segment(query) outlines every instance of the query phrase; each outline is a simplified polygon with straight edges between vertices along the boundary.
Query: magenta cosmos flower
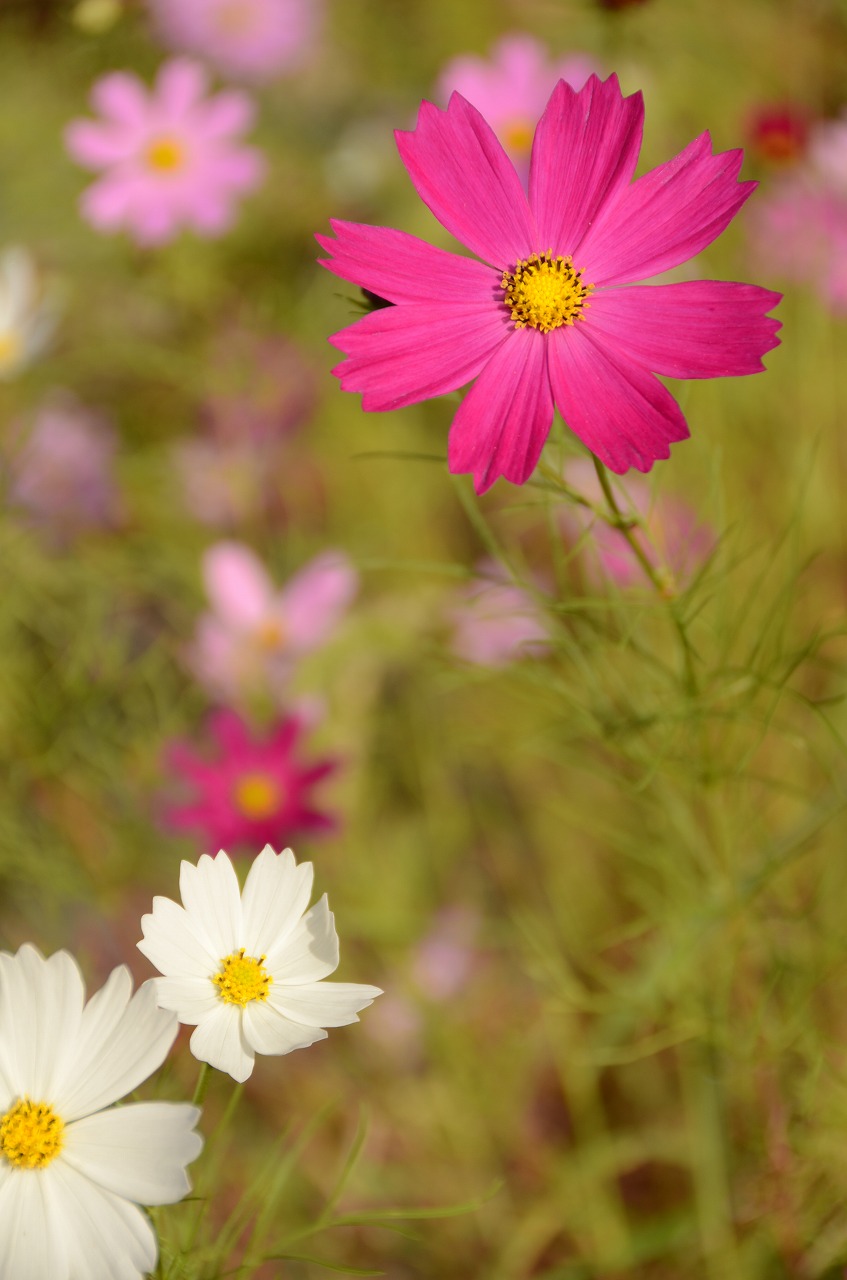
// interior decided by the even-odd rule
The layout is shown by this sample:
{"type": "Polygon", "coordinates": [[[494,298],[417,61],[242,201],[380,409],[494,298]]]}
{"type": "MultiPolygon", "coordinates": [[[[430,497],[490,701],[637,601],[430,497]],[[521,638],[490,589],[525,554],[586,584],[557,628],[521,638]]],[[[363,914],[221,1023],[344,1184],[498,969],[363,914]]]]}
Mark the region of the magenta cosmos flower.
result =
{"type": "Polygon", "coordinates": [[[713,154],[707,132],[672,160],[631,182],[641,143],[643,108],[641,94],[623,98],[615,75],[603,83],[593,75],[579,93],[560,81],[534,133],[527,198],[517,173],[482,115],[457,93],[444,112],[424,101],[415,131],[396,133],[399,152],[421,197],[444,226],[484,261],[457,256],[396,230],[333,221],[336,239],[317,237],[330,256],[322,265],[395,305],[381,308],[330,338],[348,357],[335,370],[344,390],[362,392],[364,410],[391,410],[455,390],[476,378],[453,420],[447,452],[452,473],[472,472],[478,493],[502,476],[519,485],[533,472],[551,425],[555,406],[582,442],[614,471],[647,470],[689,432],[680,408],[655,374],[694,378],[760,372],[763,354],[777,344],[778,322],[765,316],[781,295],[749,284],[708,281],[646,286],[633,283],[665,271],[699,252],[723,230],[757,184],[737,181],[741,151],[713,154]]]}
{"type": "Polygon", "coordinates": [[[252,549],[233,540],[212,545],[203,557],[203,575],[212,610],[201,617],[189,658],[190,666],[199,680],[212,694],[233,702],[252,693],[266,692],[276,697],[285,692],[298,660],[325,644],[337,627],[358,590],[358,574],[342,552],[328,551],[315,557],[278,590],[252,549]]]}
{"type": "Polygon", "coordinates": [[[177,58],[161,67],[154,89],[149,92],[135,74],[112,72],[95,83],[91,98],[102,119],[72,121],[66,132],[66,145],[73,159],[103,175],[81,196],[81,214],[96,230],[110,232],[125,229],[141,246],[167,243],[185,226],[208,238],[220,235],[232,225],[236,200],[259,185],[264,173],[264,159],[258,151],[241,143],[241,137],[253,122],[253,103],[243,92],[226,91],[208,97],[206,72],[197,63],[177,58]]]}
{"type": "Polygon", "coordinates": [[[216,749],[214,758],[198,753],[184,741],[171,744],[166,757],[172,776],[186,781],[197,793],[188,804],[170,809],[165,816],[166,824],[175,831],[203,831],[210,848],[260,847],[267,843],[283,844],[298,833],[331,831],[336,825],[335,820],[313,807],[311,793],[316,784],[337,768],[337,761],[326,759],[307,765],[295,755],[307,725],[299,715],[289,715],[276,723],[267,737],[255,738],[244,721],[231,710],[221,710],[210,716],[207,729],[216,749]]]}
{"type": "Polygon", "coordinates": [[[158,32],[169,47],[197,55],[206,60],[224,75],[243,80],[264,81],[296,68],[313,48],[321,26],[323,9],[320,0],[147,0],[158,32]]]}

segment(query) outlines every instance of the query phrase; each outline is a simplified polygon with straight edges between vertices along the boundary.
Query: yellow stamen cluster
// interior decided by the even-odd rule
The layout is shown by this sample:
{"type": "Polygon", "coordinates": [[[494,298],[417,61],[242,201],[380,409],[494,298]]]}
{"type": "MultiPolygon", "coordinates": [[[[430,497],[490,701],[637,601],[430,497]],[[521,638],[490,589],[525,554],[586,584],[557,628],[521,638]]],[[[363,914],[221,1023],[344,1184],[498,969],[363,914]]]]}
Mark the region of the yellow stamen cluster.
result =
{"type": "Polygon", "coordinates": [[[164,136],[149,143],[145,152],[146,161],[151,168],[160,172],[173,172],[183,167],[185,159],[185,153],[183,145],[175,138],[164,136]]]}
{"type": "Polygon", "coordinates": [[[221,971],[212,977],[212,982],[218,989],[220,997],[224,1002],[238,1005],[242,1007],[254,1000],[266,1001],[268,989],[273,980],[264,967],[265,955],[257,958],[246,955],[242,948],[221,960],[221,971]]]}
{"type": "Polygon", "coordinates": [[[285,629],[281,623],[275,619],[269,619],[262,622],[255,632],[255,638],[259,648],[267,652],[277,651],[284,647],[286,640],[286,634],[285,629]]]}
{"type": "Polygon", "coordinates": [[[233,788],[233,799],[236,806],[243,815],[253,820],[268,817],[280,808],[282,801],[282,792],[277,780],[265,774],[257,772],[242,775],[233,788]]]}
{"type": "Polygon", "coordinates": [[[257,14],[254,7],[245,4],[243,0],[231,0],[231,2],[220,5],[215,14],[213,20],[215,25],[222,34],[233,36],[245,36],[255,27],[257,14]]]}
{"type": "Polygon", "coordinates": [[[39,1169],[48,1166],[63,1148],[64,1123],[48,1104],[33,1102],[27,1098],[22,1098],[0,1118],[0,1153],[13,1166],[25,1169],[39,1169]]]}
{"type": "Polygon", "coordinates": [[[570,258],[552,257],[552,249],[516,263],[514,272],[504,272],[501,282],[505,292],[504,299],[516,328],[532,327],[546,333],[564,325],[572,325],[576,319],[584,319],[583,310],[589,304],[585,301],[595,286],[582,283],[583,270],[575,270],[570,258]]]}
{"type": "Polygon", "coordinates": [[[0,331],[0,369],[12,365],[19,357],[21,350],[21,340],[15,332],[7,330],[6,332],[0,331]]]}
{"type": "Polygon", "coordinates": [[[529,121],[518,118],[509,122],[501,131],[503,144],[507,151],[519,153],[529,153],[533,142],[534,130],[532,125],[529,121]]]}

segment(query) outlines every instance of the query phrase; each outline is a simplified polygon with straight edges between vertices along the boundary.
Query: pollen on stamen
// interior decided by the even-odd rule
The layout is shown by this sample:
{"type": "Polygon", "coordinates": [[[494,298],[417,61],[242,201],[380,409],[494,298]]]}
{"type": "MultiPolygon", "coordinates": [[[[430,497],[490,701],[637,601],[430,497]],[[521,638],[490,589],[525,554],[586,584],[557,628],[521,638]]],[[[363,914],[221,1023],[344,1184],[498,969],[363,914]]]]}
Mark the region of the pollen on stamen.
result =
{"type": "Polygon", "coordinates": [[[564,325],[572,325],[576,319],[584,319],[584,311],[590,304],[586,301],[595,286],[583,283],[583,269],[574,269],[571,257],[553,256],[552,249],[517,262],[513,272],[504,271],[501,282],[504,292],[504,299],[516,328],[532,327],[546,333],[564,325]]]}
{"type": "Polygon", "coordinates": [[[213,985],[217,987],[219,996],[224,1002],[242,1007],[254,1000],[265,1001],[273,979],[264,966],[265,956],[255,957],[246,955],[244,947],[221,959],[221,970],[211,978],[213,985]]]}
{"type": "Polygon", "coordinates": [[[50,1164],[61,1151],[64,1144],[64,1123],[49,1104],[32,1101],[25,1097],[19,1099],[0,1119],[0,1154],[13,1166],[23,1169],[40,1169],[50,1164]]]}

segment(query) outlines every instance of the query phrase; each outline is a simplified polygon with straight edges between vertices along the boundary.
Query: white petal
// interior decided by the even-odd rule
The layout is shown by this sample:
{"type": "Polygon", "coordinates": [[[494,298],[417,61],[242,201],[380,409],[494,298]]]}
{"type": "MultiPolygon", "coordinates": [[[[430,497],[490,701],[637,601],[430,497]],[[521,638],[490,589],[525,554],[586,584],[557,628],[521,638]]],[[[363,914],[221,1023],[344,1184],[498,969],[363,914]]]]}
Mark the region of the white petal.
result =
{"type": "Polygon", "coordinates": [[[15,956],[0,952],[0,1039],[3,1043],[3,1072],[14,1096],[26,1095],[37,1100],[52,1101],[58,1079],[62,1077],[64,1062],[78,1035],[84,999],[84,985],[78,965],[69,953],[61,951],[46,959],[31,944],[24,944],[15,956]]]}
{"type": "Polygon", "coordinates": [[[290,848],[277,855],[268,844],[251,865],[242,897],[244,932],[244,944],[250,955],[267,955],[272,947],[279,947],[291,933],[305,912],[312,892],[313,866],[307,862],[298,866],[290,848]]]}
{"type": "Polygon", "coordinates": [[[62,1157],[70,1166],[108,1191],[139,1204],[154,1205],[173,1203],[181,1199],[191,1188],[184,1167],[198,1157],[203,1141],[193,1130],[201,1114],[199,1108],[184,1104],[161,1102],[143,1102],[110,1109],[82,1119],[67,1127],[62,1157]]]}
{"type": "Polygon", "coordinates": [[[217,950],[205,931],[180,905],[165,897],[158,896],[153,899],[153,912],[141,918],[143,940],[137,943],[138,949],[165,975],[206,977],[217,971],[221,959],[227,952],[216,954],[217,950]]]}
{"type": "Polygon", "coordinates": [[[382,990],[371,985],[328,982],[316,982],[297,986],[272,984],[268,998],[273,1007],[288,1017],[309,1026],[337,1027],[358,1021],[357,1011],[369,1006],[378,995],[382,994],[382,990]]]}
{"type": "Polygon", "coordinates": [[[243,1034],[255,1051],[267,1055],[282,1055],[299,1048],[307,1047],[319,1040],[327,1038],[327,1033],[319,1028],[303,1025],[282,1015],[267,1002],[253,1001],[245,1007],[243,1017],[243,1034]]]}
{"type": "Polygon", "coordinates": [[[239,1083],[245,1080],[252,1074],[254,1059],[253,1051],[242,1035],[240,1007],[219,1001],[216,1010],[197,1026],[191,1037],[190,1048],[195,1057],[228,1074],[239,1083]]]}
{"type": "Polygon", "coordinates": [[[200,923],[209,939],[213,951],[217,950],[219,960],[241,946],[242,918],[240,892],[237,876],[228,855],[222,850],[214,858],[203,854],[196,866],[186,861],[182,861],[180,873],[180,891],[183,903],[195,924],[200,923]]]}
{"type": "Polygon", "coordinates": [[[60,1157],[48,1170],[59,1185],[65,1221],[65,1244],[70,1260],[70,1280],[139,1280],[155,1268],[158,1253],[156,1238],[149,1219],[137,1206],[91,1182],[60,1157]]]}
{"type": "Polygon", "coordinates": [[[160,1007],[175,1012],[180,1022],[187,1025],[196,1025],[215,1010],[220,1002],[220,997],[209,977],[196,978],[163,977],[150,980],[156,988],[157,1003],[160,1007]]]}
{"type": "Polygon", "coordinates": [[[0,1277],[18,1280],[69,1280],[70,1264],[65,1235],[65,1211],[59,1183],[54,1172],[56,1165],[37,1172],[12,1168],[4,1160],[0,1164],[0,1277]]]}
{"type": "Polygon", "coordinates": [[[65,1078],[56,1084],[55,1107],[65,1121],[70,1122],[109,1105],[133,1090],[162,1064],[177,1034],[178,1022],[175,1015],[157,1007],[155,988],[151,982],[145,983],[127,1003],[131,980],[127,970],[122,967],[114,971],[101,991],[89,1002],[83,1013],[81,1035],[74,1052],[66,1062],[65,1078]]]}
{"type": "Polygon", "coordinates": [[[326,894],[302,918],[285,940],[268,949],[266,967],[276,981],[299,983],[316,981],[327,976],[337,968],[339,960],[339,947],[333,914],[329,911],[326,894]]]}

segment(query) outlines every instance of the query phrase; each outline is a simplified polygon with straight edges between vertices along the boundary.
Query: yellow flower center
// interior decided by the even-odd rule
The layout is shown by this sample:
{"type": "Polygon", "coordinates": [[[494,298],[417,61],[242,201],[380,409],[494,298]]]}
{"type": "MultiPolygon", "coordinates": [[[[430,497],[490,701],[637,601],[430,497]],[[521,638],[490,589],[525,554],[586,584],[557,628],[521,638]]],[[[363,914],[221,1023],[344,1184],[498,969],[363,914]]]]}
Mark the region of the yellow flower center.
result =
{"type": "Polygon", "coordinates": [[[221,960],[221,970],[211,978],[213,983],[218,989],[219,995],[224,1002],[238,1005],[242,1007],[254,1000],[266,1001],[269,987],[273,980],[271,976],[264,967],[265,956],[257,958],[246,955],[243,947],[221,960]]]}
{"type": "Polygon", "coordinates": [[[21,353],[21,342],[19,336],[13,331],[0,332],[0,369],[7,368],[15,363],[21,353]]]}
{"type": "Polygon", "coordinates": [[[282,798],[282,791],[278,782],[273,778],[265,774],[256,772],[243,775],[236,784],[233,791],[234,803],[244,816],[254,819],[266,818],[280,808],[282,798]]]}
{"type": "Polygon", "coordinates": [[[582,270],[575,270],[570,258],[554,257],[549,249],[545,254],[536,254],[525,260],[517,262],[514,273],[504,272],[501,282],[505,292],[504,301],[511,310],[511,317],[518,329],[530,326],[546,333],[564,325],[572,325],[576,319],[584,319],[583,309],[590,304],[585,301],[595,286],[582,283],[582,270]]]}
{"type": "Polygon", "coordinates": [[[185,151],[183,145],[178,140],[168,136],[163,136],[149,143],[145,151],[145,157],[148,164],[154,170],[164,173],[171,173],[183,167],[185,162],[185,151]]]}
{"type": "Polygon", "coordinates": [[[39,1169],[48,1166],[62,1150],[64,1123],[48,1104],[33,1102],[26,1098],[22,1098],[0,1118],[0,1152],[11,1165],[25,1169],[39,1169]]]}
{"type": "Polygon", "coordinates": [[[515,119],[507,124],[502,131],[503,144],[507,150],[521,154],[529,153],[533,141],[534,131],[532,126],[528,121],[521,119],[515,119]]]}
{"type": "Polygon", "coordinates": [[[255,639],[260,649],[270,653],[284,647],[286,636],[285,630],[281,623],[274,619],[268,619],[260,624],[255,633],[255,639]]]}

